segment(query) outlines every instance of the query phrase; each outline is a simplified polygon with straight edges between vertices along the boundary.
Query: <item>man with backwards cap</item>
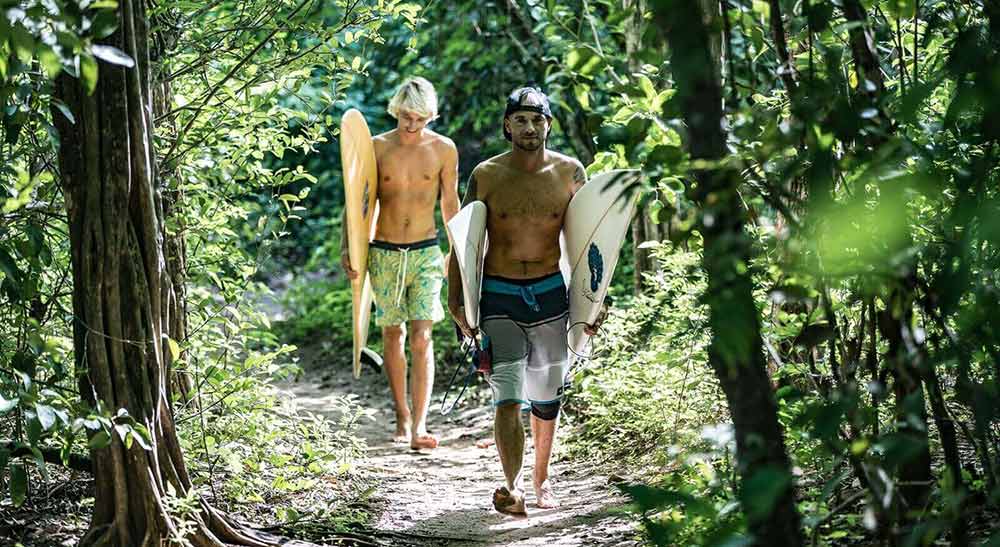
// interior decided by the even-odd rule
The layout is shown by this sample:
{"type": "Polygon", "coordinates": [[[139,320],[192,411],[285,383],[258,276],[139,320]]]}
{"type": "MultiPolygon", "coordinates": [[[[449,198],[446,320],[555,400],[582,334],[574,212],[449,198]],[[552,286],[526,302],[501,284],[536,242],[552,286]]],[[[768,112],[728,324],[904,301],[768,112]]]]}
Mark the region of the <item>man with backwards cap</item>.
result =
{"type": "MultiPolygon", "coordinates": [[[[480,308],[480,325],[492,351],[492,372],[487,376],[494,395],[495,416],[494,435],[506,482],[493,493],[493,505],[500,513],[525,514],[525,493],[521,486],[525,436],[520,414],[522,406],[529,407],[535,458],[532,480],[537,508],[554,508],[560,505],[549,480],[549,463],[569,361],[566,338],[568,314],[567,290],[559,268],[560,251],[559,238],[568,204],[576,191],[587,181],[581,161],[546,148],[552,117],[548,97],[537,88],[524,87],[514,90],[508,98],[503,120],[503,135],[511,144],[511,150],[478,164],[471,174],[462,206],[478,199],[486,204],[489,245],[485,259],[480,308]]],[[[449,271],[449,310],[467,337],[475,334],[466,322],[457,259],[453,256],[449,271]]],[[[604,315],[587,329],[593,335],[604,315]]]]}

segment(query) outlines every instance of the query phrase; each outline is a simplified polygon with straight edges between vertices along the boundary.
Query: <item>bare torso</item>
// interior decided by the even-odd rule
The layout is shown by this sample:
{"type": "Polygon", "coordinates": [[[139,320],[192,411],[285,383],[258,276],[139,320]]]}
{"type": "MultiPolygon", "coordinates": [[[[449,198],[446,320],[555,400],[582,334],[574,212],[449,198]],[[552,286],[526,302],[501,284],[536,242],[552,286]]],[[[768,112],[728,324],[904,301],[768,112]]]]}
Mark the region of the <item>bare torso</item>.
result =
{"type": "Polygon", "coordinates": [[[542,276],[559,271],[559,238],[567,205],[581,183],[582,168],[576,160],[548,150],[542,168],[532,172],[525,172],[514,167],[509,160],[509,152],[488,160],[477,167],[474,174],[477,186],[476,197],[487,205],[487,230],[489,242],[484,269],[486,274],[522,279],[542,276]]]}
{"type": "Polygon", "coordinates": [[[393,243],[410,243],[436,237],[435,206],[441,192],[442,172],[445,168],[449,146],[454,150],[454,145],[447,139],[429,130],[424,130],[423,138],[416,144],[401,144],[396,129],[374,137],[374,142],[379,178],[377,197],[379,201],[379,215],[376,226],[375,239],[393,243]]]}

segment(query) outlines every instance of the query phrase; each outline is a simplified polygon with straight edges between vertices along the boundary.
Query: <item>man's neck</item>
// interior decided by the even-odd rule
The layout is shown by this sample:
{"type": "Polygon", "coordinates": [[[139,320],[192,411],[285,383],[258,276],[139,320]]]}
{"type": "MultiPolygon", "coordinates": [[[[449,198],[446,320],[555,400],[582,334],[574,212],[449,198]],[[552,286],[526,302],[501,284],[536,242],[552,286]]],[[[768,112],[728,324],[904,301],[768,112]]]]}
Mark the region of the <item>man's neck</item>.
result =
{"type": "Polygon", "coordinates": [[[510,158],[512,166],[519,170],[527,172],[537,172],[545,165],[545,147],[541,147],[537,150],[533,151],[524,150],[514,146],[512,149],[510,158]]]}
{"type": "Polygon", "coordinates": [[[418,144],[421,142],[423,135],[423,129],[415,133],[411,133],[403,129],[399,129],[397,132],[400,144],[405,146],[406,145],[413,145],[418,144]]]}

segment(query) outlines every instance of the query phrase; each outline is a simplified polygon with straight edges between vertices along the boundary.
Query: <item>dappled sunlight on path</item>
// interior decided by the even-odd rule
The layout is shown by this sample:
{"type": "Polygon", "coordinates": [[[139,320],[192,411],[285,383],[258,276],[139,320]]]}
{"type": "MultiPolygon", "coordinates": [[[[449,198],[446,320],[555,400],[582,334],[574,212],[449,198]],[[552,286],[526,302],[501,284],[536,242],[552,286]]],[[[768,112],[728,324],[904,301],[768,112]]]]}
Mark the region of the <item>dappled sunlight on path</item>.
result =
{"type": "Polygon", "coordinates": [[[530,434],[527,439],[526,470],[528,517],[505,516],[492,509],[491,496],[502,475],[495,447],[477,448],[476,441],[492,435],[492,410],[486,405],[462,405],[450,416],[439,415],[440,392],[436,389],[428,428],[441,439],[441,445],[435,450],[414,451],[391,442],[394,423],[386,381],[367,368],[359,381],[352,381],[347,370],[320,377],[316,374],[308,375],[301,381],[284,386],[285,395],[294,398],[298,409],[332,416],[335,411],[333,401],[340,396],[353,393],[360,404],[373,410],[374,420],[364,419],[359,433],[368,443],[367,459],[360,465],[379,479],[380,485],[373,497],[379,509],[372,533],[385,545],[580,546],[636,546],[634,523],[620,512],[623,500],[598,470],[568,461],[556,461],[553,465],[553,480],[563,506],[557,509],[537,509],[530,485],[532,454],[530,434]]]}

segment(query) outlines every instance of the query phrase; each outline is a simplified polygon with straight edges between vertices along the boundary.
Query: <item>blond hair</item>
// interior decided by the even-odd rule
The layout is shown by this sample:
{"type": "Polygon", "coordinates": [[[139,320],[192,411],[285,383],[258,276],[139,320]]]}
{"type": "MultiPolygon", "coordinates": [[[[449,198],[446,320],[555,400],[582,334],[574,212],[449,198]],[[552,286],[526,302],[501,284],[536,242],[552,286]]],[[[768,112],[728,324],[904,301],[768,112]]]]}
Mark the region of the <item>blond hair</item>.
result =
{"type": "Polygon", "coordinates": [[[421,116],[425,116],[432,120],[438,117],[438,110],[437,105],[438,101],[436,92],[432,84],[427,80],[421,77],[415,77],[404,82],[397,90],[389,102],[387,110],[394,118],[398,118],[399,110],[408,110],[421,116]]]}

